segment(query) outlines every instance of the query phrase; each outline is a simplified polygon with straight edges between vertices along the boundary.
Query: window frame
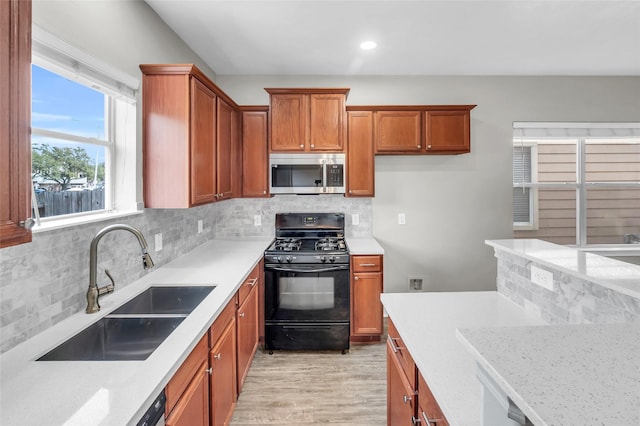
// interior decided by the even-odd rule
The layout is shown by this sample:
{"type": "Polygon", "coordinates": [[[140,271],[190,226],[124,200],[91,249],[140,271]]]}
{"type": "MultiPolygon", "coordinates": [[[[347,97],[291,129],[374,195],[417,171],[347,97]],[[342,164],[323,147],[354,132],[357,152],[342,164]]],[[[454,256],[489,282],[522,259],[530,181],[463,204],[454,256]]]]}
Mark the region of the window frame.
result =
{"type": "Polygon", "coordinates": [[[531,231],[538,230],[537,221],[539,216],[537,194],[538,188],[556,188],[565,189],[574,188],[576,193],[576,237],[575,246],[580,247],[588,247],[587,237],[588,229],[587,207],[588,201],[587,193],[589,188],[640,188],[640,182],[620,182],[586,181],[586,146],[589,141],[596,141],[600,139],[636,139],[640,134],[640,123],[513,123],[514,133],[512,140],[512,146],[525,145],[548,138],[543,136],[524,136],[524,128],[536,131],[549,128],[556,129],[565,129],[569,134],[565,136],[553,136],[552,139],[563,139],[576,141],[576,182],[559,182],[545,183],[533,182],[537,177],[537,157],[534,161],[533,151],[531,157],[532,165],[532,183],[518,183],[514,182],[513,187],[531,188],[530,193],[536,192],[536,209],[534,213],[536,218],[536,227],[518,226],[517,222],[513,222],[513,231],[531,231]],[[584,135],[578,136],[571,133],[572,129],[593,129],[597,132],[604,132],[609,129],[630,129],[632,134],[621,136],[584,135]],[[519,135],[515,135],[519,129],[519,135]],[[534,173],[534,162],[536,169],[534,173]]]}
{"type": "MultiPolygon", "coordinates": [[[[105,192],[104,209],[45,217],[41,218],[33,229],[33,233],[85,223],[142,213],[142,204],[139,200],[139,186],[137,134],[137,105],[139,79],[128,75],[34,25],[33,38],[32,63],[48,71],[104,94],[105,101],[104,120],[105,118],[104,139],[85,137],[79,135],[32,127],[32,135],[79,143],[104,147],[105,181],[105,192]]],[[[35,200],[34,189],[32,184],[32,196],[35,200]]]]}
{"type": "Polygon", "coordinates": [[[513,146],[525,147],[529,148],[530,154],[531,182],[527,183],[523,182],[516,182],[515,176],[513,176],[513,188],[516,189],[529,188],[529,222],[513,222],[513,231],[523,231],[538,230],[539,223],[538,198],[538,190],[537,186],[528,186],[538,182],[538,142],[530,140],[525,140],[521,138],[516,144],[514,141],[513,146]]]}

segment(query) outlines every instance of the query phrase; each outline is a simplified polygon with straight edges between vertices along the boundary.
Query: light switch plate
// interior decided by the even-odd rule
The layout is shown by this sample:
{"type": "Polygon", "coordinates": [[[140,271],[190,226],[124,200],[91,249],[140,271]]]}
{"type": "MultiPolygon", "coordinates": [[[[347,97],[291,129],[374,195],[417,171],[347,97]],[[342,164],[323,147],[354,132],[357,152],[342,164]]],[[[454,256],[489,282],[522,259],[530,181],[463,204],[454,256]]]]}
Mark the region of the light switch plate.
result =
{"type": "Polygon", "coordinates": [[[398,216],[398,224],[402,225],[406,224],[406,217],[404,213],[399,213],[398,216]]]}
{"type": "Polygon", "coordinates": [[[159,234],[155,234],[155,251],[157,252],[161,251],[163,247],[162,234],[163,233],[157,233],[159,234]]]}
{"type": "Polygon", "coordinates": [[[202,233],[203,231],[203,220],[198,220],[197,225],[198,223],[198,233],[202,233]]]}
{"type": "Polygon", "coordinates": [[[531,265],[530,269],[531,275],[531,281],[536,284],[551,291],[554,291],[553,277],[553,273],[549,271],[545,270],[534,265],[531,265]]]}
{"type": "Polygon", "coordinates": [[[261,215],[254,215],[254,226],[259,227],[257,226],[261,226],[261,215]]]}
{"type": "Polygon", "coordinates": [[[352,221],[352,225],[359,225],[359,214],[353,214],[351,215],[352,221]]]}

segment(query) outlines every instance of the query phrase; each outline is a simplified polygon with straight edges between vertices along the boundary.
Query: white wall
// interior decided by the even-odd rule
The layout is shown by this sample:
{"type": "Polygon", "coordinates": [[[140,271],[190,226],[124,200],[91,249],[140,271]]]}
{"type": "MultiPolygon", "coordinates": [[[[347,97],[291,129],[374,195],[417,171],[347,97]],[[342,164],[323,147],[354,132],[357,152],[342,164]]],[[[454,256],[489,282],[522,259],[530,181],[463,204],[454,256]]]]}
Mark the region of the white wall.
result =
{"type": "Polygon", "coordinates": [[[409,276],[425,277],[425,291],[486,290],[495,289],[496,263],[492,250],[483,243],[485,239],[511,238],[511,183],[512,179],[511,150],[512,121],[637,121],[640,116],[640,77],[416,77],[238,76],[217,75],[217,83],[240,104],[268,104],[268,96],[263,87],[350,87],[347,105],[386,104],[478,104],[471,114],[472,153],[456,156],[376,156],[376,196],[373,201],[373,234],[385,248],[385,292],[407,291],[409,276]],[[397,225],[397,215],[405,212],[407,225],[397,225]]]}

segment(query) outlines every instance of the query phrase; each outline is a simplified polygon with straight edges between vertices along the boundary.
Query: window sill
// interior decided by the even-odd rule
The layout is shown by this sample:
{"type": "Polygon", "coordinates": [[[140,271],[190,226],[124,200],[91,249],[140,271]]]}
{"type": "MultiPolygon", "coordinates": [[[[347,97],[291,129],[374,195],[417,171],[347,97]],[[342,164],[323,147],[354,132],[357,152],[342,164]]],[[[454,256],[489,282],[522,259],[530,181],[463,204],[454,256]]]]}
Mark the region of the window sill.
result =
{"type": "Polygon", "coordinates": [[[71,227],[85,224],[101,222],[103,221],[125,217],[143,214],[143,210],[132,210],[130,211],[106,212],[59,219],[55,219],[48,221],[43,220],[39,226],[34,226],[31,233],[36,234],[43,233],[49,231],[71,227]]]}

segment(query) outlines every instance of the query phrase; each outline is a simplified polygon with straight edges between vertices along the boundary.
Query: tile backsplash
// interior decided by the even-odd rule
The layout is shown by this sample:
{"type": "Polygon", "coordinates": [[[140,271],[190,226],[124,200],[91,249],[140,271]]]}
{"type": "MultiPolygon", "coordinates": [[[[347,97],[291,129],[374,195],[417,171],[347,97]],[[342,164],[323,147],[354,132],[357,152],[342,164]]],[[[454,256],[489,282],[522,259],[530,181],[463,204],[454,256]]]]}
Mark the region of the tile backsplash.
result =
{"type": "MultiPolygon", "coordinates": [[[[146,209],[143,213],[113,220],[42,232],[33,234],[33,242],[0,250],[0,352],[4,352],[60,321],[85,309],[89,270],[89,244],[94,235],[105,226],[116,223],[126,223],[142,230],[157,268],[213,238],[229,239],[272,236],[274,231],[275,212],[344,212],[347,217],[346,235],[350,237],[372,237],[372,199],[352,199],[337,195],[307,196],[288,195],[262,199],[234,199],[190,209],[146,209]],[[163,249],[155,252],[155,236],[162,232],[163,249]],[[356,212],[359,216],[359,225],[351,226],[350,216],[356,212]],[[254,226],[254,215],[261,215],[261,226],[254,226]],[[203,220],[203,233],[198,233],[198,220],[203,220]]],[[[103,269],[109,269],[116,283],[116,291],[147,273],[142,267],[139,244],[131,233],[124,231],[114,231],[102,237],[98,249],[98,284],[103,285],[108,280],[103,269]]]]}
{"type": "Polygon", "coordinates": [[[495,254],[498,263],[497,280],[497,291],[525,309],[537,315],[547,322],[555,324],[581,324],[604,323],[640,323],[640,300],[630,296],[602,286],[596,283],[556,270],[552,270],[554,292],[533,283],[531,279],[530,266],[534,265],[548,271],[546,267],[523,257],[514,255],[501,250],[496,250],[495,254]]]}

